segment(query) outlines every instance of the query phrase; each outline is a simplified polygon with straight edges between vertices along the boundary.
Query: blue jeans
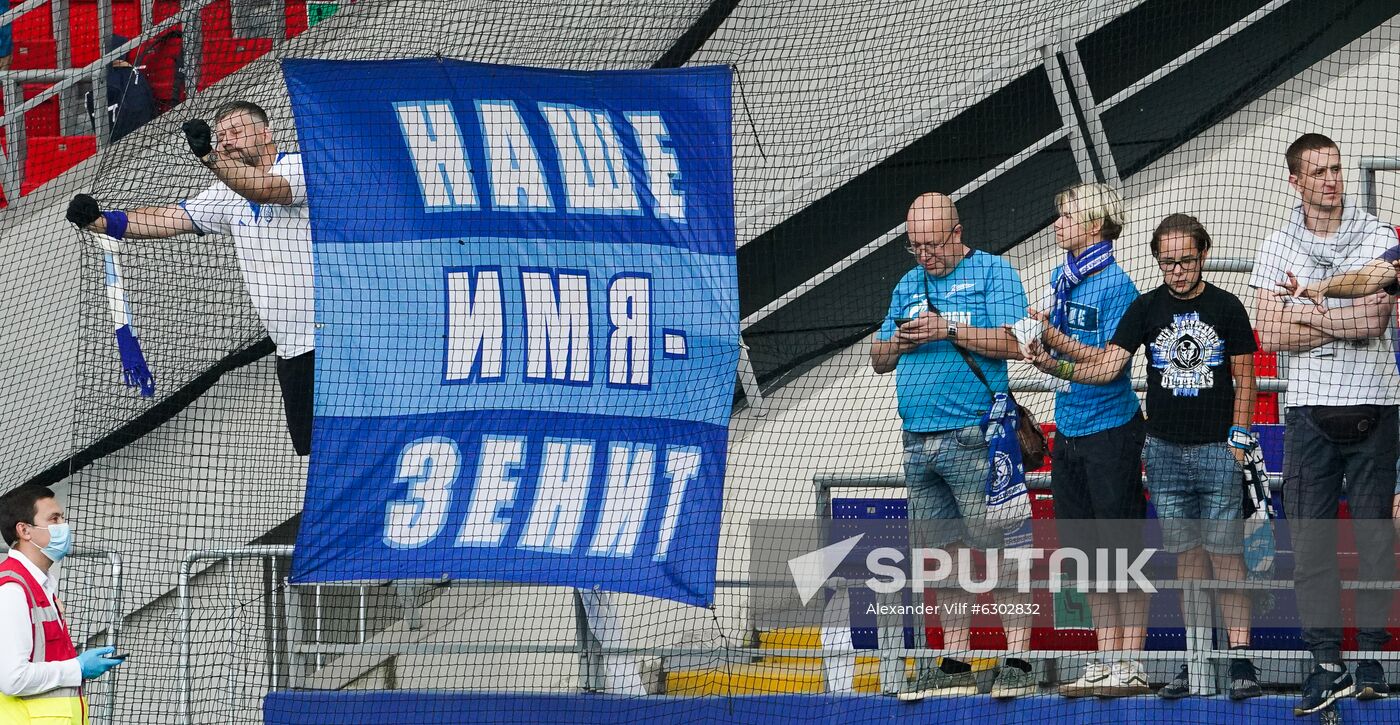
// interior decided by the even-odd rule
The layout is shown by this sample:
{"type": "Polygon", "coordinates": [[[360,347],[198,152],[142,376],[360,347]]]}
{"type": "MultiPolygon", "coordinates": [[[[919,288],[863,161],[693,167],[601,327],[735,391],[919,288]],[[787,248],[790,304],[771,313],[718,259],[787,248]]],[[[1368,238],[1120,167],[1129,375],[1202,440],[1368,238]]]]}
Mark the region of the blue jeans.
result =
{"type": "Polygon", "coordinates": [[[1162,528],[1164,550],[1173,553],[1180,553],[1202,545],[1213,554],[1241,554],[1243,547],[1241,470],[1226,441],[1196,445],[1175,443],[1148,436],[1144,447],[1143,458],[1146,465],[1147,485],[1162,528]]]}
{"type": "Polygon", "coordinates": [[[941,549],[956,540],[981,549],[999,547],[1002,542],[1002,526],[986,521],[986,478],[989,470],[988,449],[979,424],[959,429],[932,433],[904,432],[904,462],[911,530],[917,530],[916,545],[941,549]],[[916,526],[915,522],[933,522],[916,526]]]}

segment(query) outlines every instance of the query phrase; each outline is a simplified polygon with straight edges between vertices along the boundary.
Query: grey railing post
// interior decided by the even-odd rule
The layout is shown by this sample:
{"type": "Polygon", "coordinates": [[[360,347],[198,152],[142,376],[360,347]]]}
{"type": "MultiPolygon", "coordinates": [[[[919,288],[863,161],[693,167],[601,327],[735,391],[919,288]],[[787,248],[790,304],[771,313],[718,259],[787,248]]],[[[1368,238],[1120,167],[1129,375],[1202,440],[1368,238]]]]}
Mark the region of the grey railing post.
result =
{"type": "Polygon", "coordinates": [[[179,615],[179,656],[180,686],[178,710],[178,721],[185,725],[189,725],[192,721],[191,705],[192,699],[191,648],[190,642],[191,632],[191,609],[189,599],[189,582],[191,569],[199,554],[191,553],[182,561],[177,585],[177,611],[179,615]]]}

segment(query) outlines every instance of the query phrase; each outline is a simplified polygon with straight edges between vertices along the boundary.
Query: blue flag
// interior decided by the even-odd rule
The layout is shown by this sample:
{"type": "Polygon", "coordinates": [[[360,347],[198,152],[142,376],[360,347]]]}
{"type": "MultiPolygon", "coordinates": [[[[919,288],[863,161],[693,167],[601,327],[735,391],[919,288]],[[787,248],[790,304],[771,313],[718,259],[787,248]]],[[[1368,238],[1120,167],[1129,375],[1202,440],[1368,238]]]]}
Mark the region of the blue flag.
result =
{"type": "Polygon", "coordinates": [[[986,511],[988,520],[1001,523],[1006,529],[1005,547],[1022,547],[1031,545],[1032,531],[1030,523],[1031,512],[1020,446],[1017,433],[1020,422],[1018,411],[1014,401],[1007,393],[994,393],[993,403],[981,422],[984,438],[988,445],[988,471],[985,481],[986,511]]]}
{"type": "Polygon", "coordinates": [[[659,71],[565,72],[434,59],[382,62],[284,60],[306,176],[316,268],[317,346],[313,451],[292,579],[296,582],[460,578],[546,583],[645,594],[703,606],[713,602],[728,424],[739,348],[730,130],[730,71],[722,67],[659,71]]]}

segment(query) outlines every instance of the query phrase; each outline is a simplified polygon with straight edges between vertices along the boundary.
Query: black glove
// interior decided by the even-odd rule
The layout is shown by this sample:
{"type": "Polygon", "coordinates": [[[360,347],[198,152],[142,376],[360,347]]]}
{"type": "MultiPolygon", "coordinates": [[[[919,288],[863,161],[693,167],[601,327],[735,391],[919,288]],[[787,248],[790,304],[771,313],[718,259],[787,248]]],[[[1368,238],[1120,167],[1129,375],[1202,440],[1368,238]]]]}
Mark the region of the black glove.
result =
{"type": "Polygon", "coordinates": [[[193,119],[183,123],[181,127],[192,152],[201,159],[212,152],[212,133],[209,125],[201,119],[193,119]]]}
{"type": "Polygon", "coordinates": [[[92,196],[80,193],[74,196],[69,205],[66,214],[67,220],[81,228],[86,228],[101,217],[101,211],[97,202],[92,196]]]}

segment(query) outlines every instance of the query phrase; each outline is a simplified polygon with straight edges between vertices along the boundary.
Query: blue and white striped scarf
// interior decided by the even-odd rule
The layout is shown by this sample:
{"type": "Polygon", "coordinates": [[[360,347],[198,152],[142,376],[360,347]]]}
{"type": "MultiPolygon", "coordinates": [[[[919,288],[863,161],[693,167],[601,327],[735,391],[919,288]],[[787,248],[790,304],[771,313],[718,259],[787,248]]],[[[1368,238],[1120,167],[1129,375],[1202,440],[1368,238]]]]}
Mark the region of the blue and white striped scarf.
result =
{"type": "Polygon", "coordinates": [[[1050,318],[1050,326],[1067,333],[1068,311],[1069,298],[1072,290],[1086,278],[1114,263],[1112,240],[1104,240],[1088,247],[1077,257],[1067,252],[1064,265],[1054,287],[1054,305],[1050,318]]]}
{"type": "Polygon", "coordinates": [[[129,387],[138,388],[143,397],[153,397],[155,392],[155,380],[147,365],[138,340],[132,328],[130,308],[124,289],[121,267],[113,253],[108,251],[104,253],[104,279],[108,304],[113,318],[115,335],[123,371],[123,383],[129,387]]]}

